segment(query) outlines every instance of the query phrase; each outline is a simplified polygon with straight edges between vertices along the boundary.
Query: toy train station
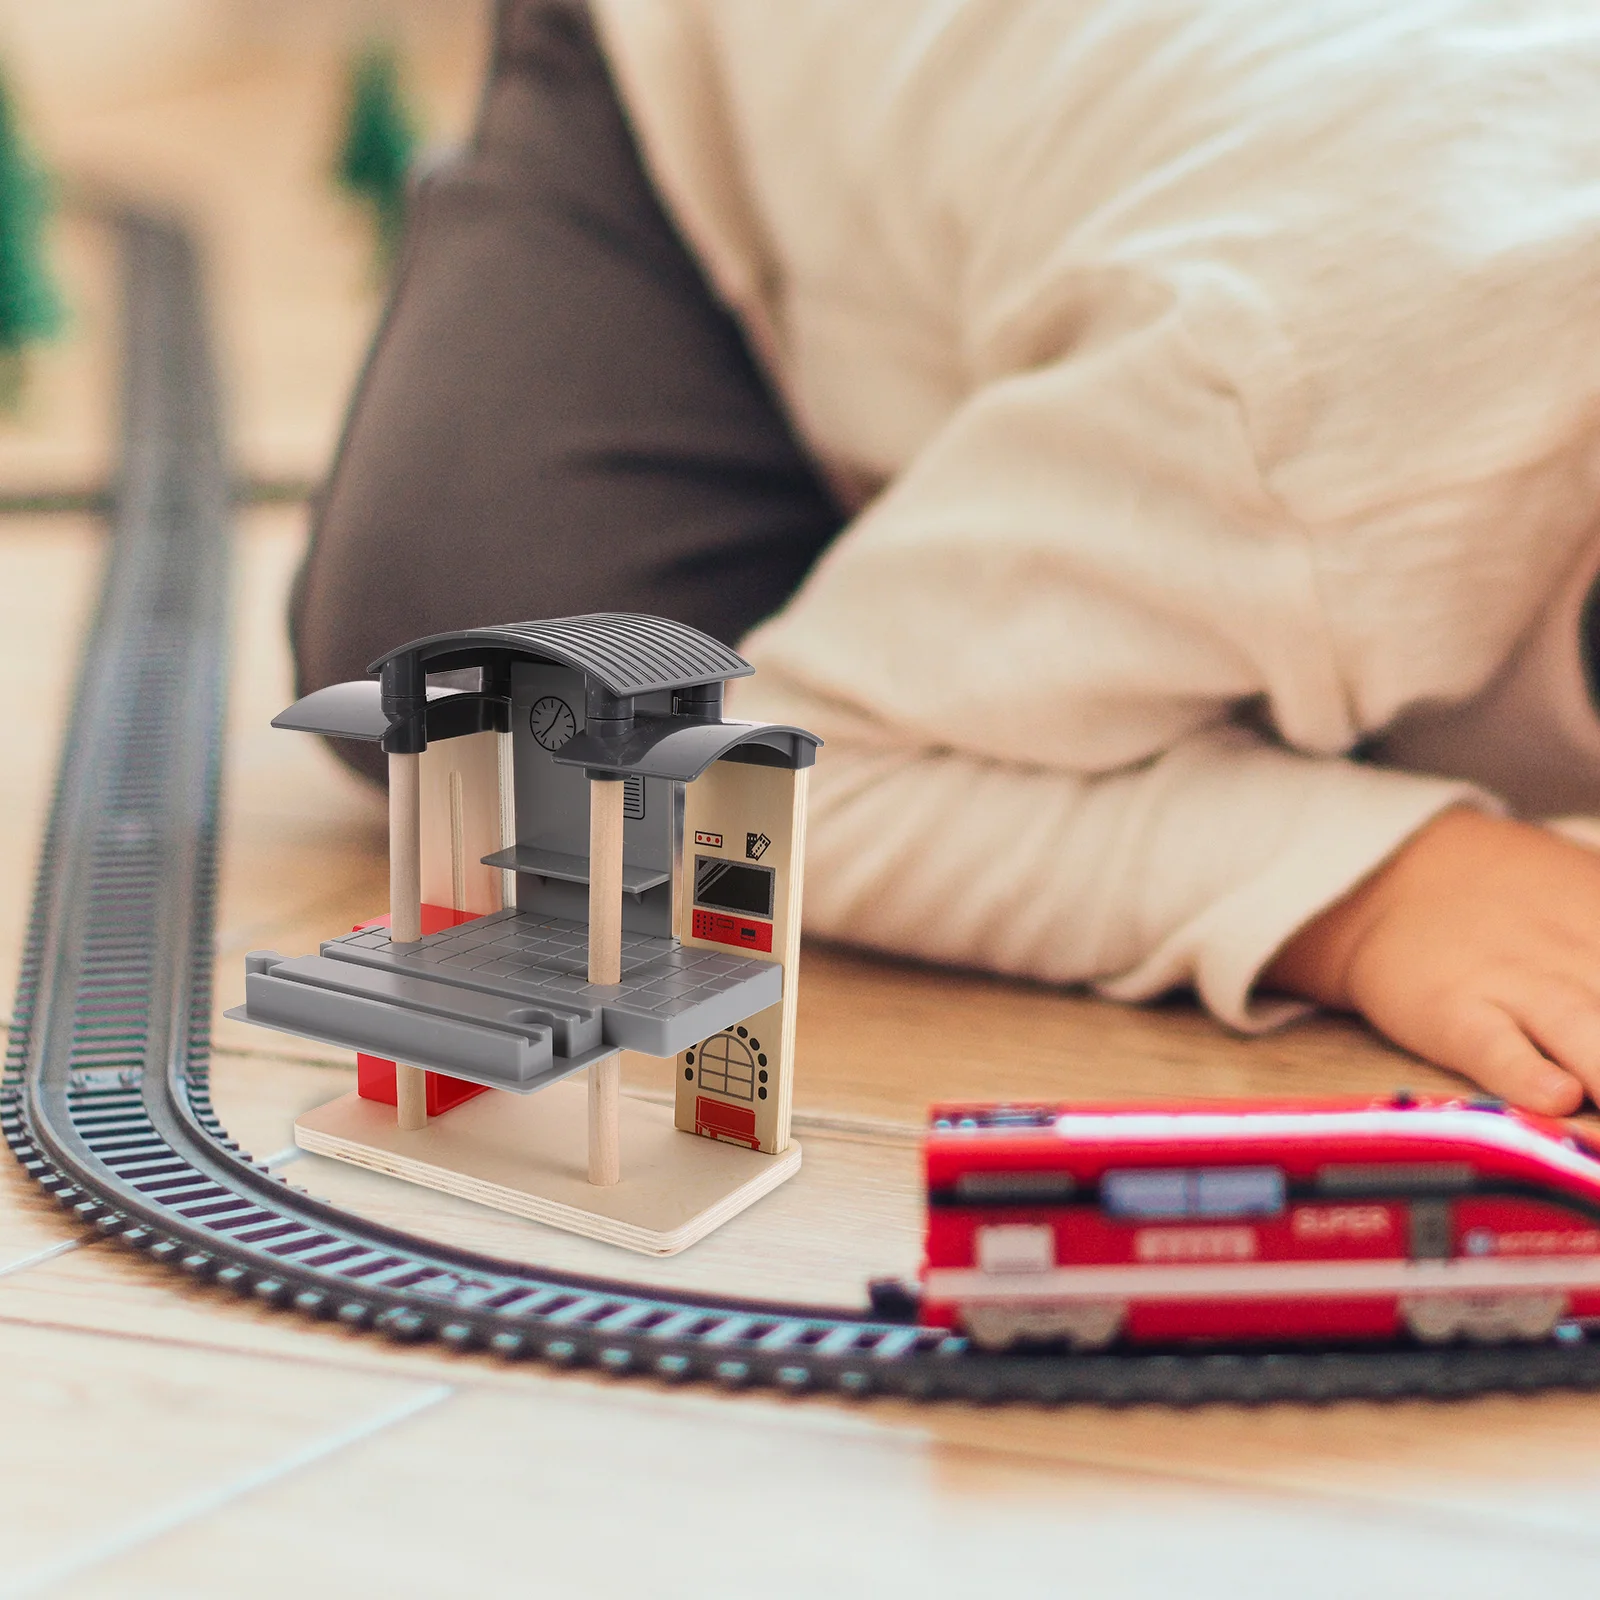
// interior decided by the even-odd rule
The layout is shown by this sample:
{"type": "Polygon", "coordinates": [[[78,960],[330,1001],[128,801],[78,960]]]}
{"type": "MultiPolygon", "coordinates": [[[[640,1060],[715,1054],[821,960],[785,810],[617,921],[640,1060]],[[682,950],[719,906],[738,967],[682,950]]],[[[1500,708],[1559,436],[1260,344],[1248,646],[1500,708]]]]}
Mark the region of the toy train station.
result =
{"type": "Polygon", "coordinates": [[[693,629],[661,618],[608,614],[464,630],[415,640],[372,664],[375,677],[315,691],[275,718],[274,727],[379,743],[389,757],[390,905],[387,916],[327,940],[316,956],[249,955],[243,1020],[358,1052],[358,1090],[296,1121],[302,1147],[637,1250],[666,1254],[684,1248],[794,1173],[801,1153],[789,1137],[806,787],[818,740],[800,728],[724,720],[724,683],[753,670],[735,652],[693,629]],[[620,1092],[621,1051],[675,1059],[673,1106],[620,1092]]]}

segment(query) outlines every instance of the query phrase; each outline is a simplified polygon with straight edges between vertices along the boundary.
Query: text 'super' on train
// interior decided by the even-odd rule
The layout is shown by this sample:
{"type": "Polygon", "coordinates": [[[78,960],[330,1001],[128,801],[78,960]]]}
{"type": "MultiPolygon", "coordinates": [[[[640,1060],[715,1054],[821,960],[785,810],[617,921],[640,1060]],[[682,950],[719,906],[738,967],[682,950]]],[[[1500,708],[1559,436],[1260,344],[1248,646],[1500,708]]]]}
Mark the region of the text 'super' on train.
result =
{"type": "MultiPolygon", "coordinates": [[[[926,1141],[927,1225],[920,1293],[905,1309],[925,1325],[949,1327],[991,1350],[1048,1341],[1093,1350],[1121,1341],[1137,1344],[1394,1340],[1494,1342],[1543,1339],[1565,1322],[1600,1317],[1600,1153],[1566,1124],[1513,1110],[1494,1100],[1421,1099],[1402,1093],[1385,1100],[1075,1107],[1043,1104],[936,1106],[926,1141]]],[[[878,1287],[879,1309],[892,1309],[894,1293],[878,1287]]]]}

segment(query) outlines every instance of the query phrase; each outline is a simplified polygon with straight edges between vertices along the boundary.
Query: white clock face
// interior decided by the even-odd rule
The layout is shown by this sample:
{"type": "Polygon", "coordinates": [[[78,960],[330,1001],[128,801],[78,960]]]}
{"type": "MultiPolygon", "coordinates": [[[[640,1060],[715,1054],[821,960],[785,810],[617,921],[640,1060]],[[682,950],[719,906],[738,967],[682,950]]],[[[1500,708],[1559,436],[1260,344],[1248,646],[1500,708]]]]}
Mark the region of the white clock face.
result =
{"type": "Polygon", "coordinates": [[[538,744],[549,751],[558,750],[573,737],[576,727],[574,713],[564,700],[552,695],[547,695],[534,702],[530,714],[530,728],[538,744]]]}

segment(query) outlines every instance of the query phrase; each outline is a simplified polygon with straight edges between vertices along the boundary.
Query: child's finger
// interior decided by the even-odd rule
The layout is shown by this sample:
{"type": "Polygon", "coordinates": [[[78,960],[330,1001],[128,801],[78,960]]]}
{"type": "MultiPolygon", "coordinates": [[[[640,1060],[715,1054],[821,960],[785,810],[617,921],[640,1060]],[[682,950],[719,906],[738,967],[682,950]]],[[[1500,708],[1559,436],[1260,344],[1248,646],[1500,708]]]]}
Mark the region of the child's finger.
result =
{"type": "Polygon", "coordinates": [[[1526,996],[1508,1005],[1513,1018],[1540,1051],[1579,1080],[1590,1095],[1600,1101],[1600,1000],[1584,986],[1560,978],[1542,981],[1526,996]]]}
{"type": "Polygon", "coordinates": [[[1550,1115],[1569,1115],[1581,1105],[1586,1083],[1535,1047],[1526,1024],[1496,1003],[1482,1001],[1471,1004],[1457,1020],[1444,1064],[1471,1077],[1486,1090],[1526,1109],[1550,1115]]]}

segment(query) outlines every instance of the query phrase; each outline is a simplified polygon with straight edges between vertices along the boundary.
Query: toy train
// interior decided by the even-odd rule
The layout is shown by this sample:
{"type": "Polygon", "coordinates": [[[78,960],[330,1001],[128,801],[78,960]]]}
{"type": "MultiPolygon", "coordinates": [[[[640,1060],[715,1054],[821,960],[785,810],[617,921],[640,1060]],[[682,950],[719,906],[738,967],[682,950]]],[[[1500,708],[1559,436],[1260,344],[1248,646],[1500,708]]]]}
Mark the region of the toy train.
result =
{"type": "MultiPolygon", "coordinates": [[[[1570,1126],[1484,1099],[1422,1099],[1401,1092],[1391,1099],[1081,1107],[1041,1104],[935,1106],[926,1142],[927,1226],[920,1292],[899,1298],[923,1325],[948,1327],[990,1350],[1049,1343],[1090,1351],[1114,1344],[1338,1342],[1411,1338],[1427,1343],[1533,1341],[1600,1313],[1600,1151],[1570,1126]]],[[[874,1286],[880,1314],[894,1310],[894,1291],[874,1286]]]]}

